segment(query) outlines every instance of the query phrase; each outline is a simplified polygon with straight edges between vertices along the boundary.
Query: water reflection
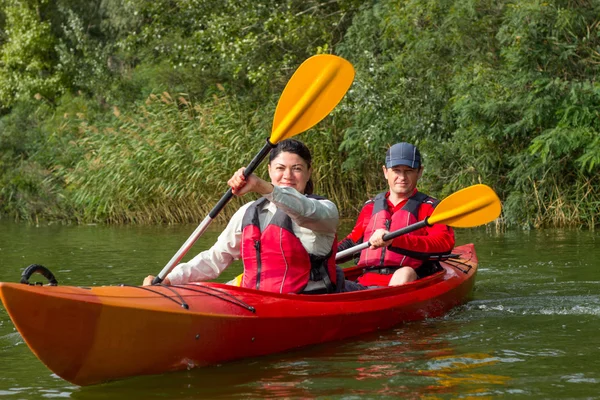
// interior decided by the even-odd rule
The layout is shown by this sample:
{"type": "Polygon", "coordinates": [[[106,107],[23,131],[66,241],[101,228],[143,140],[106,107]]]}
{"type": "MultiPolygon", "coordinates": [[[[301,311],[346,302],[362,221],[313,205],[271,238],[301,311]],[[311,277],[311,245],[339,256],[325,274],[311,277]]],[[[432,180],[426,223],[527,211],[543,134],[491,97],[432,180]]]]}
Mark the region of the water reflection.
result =
{"type": "MultiPolygon", "coordinates": [[[[504,385],[511,378],[498,375],[472,372],[468,370],[487,367],[500,361],[489,354],[461,354],[449,339],[461,328],[451,323],[442,324],[436,321],[412,324],[395,331],[395,335],[384,335],[367,347],[364,355],[358,355],[358,364],[367,364],[356,369],[357,373],[355,379],[362,381],[372,380],[379,381],[380,389],[375,392],[382,396],[395,395],[412,398],[435,398],[439,394],[477,393],[484,388],[489,388],[494,385],[504,385]]],[[[366,394],[361,389],[355,394],[366,394]]]]}
{"type": "Polygon", "coordinates": [[[411,398],[431,398],[436,395],[458,393],[475,393],[479,390],[505,384],[509,378],[488,373],[479,373],[473,370],[491,365],[499,361],[490,355],[458,352],[449,338],[455,337],[461,326],[447,321],[436,320],[410,324],[388,332],[365,335],[357,339],[311,347],[273,356],[158,376],[135,378],[96,386],[77,388],[70,397],[77,399],[94,399],[109,396],[135,399],[165,397],[172,399],[207,398],[299,398],[330,397],[351,398],[358,397],[399,396],[411,398]]]}
{"type": "Polygon", "coordinates": [[[70,396],[75,399],[105,399],[108,395],[112,398],[135,399],[160,398],[179,399],[202,398],[270,398],[311,397],[301,386],[304,377],[293,375],[293,369],[274,368],[267,360],[262,360],[229,363],[221,366],[205,367],[182,372],[177,372],[156,376],[134,378],[101,385],[79,388],[70,396]]]}

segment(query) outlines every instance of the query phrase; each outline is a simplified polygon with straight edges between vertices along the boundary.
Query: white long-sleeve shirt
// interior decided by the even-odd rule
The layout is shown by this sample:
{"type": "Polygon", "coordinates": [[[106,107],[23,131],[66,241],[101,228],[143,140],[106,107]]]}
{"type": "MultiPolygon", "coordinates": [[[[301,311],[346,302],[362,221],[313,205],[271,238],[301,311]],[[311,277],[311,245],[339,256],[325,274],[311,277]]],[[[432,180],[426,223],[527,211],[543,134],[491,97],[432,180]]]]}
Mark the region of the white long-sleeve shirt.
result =
{"type": "MultiPolygon", "coordinates": [[[[263,196],[270,202],[259,212],[259,221],[261,232],[267,226],[278,208],[291,217],[293,232],[299,239],[308,253],[321,256],[327,255],[331,250],[339,222],[339,214],[336,205],[328,200],[317,200],[306,197],[293,188],[274,186],[272,193],[263,196]]],[[[213,246],[209,249],[202,252],[189,261],[178,265],[169,273],[168,278],[172,285],[211,280],[215,278],[235,260],[240,259],[240,254],[242,235],[242,220],[247,208],[254,202],[250,202],[241,207],[232,217],[230,221],[213,246]]]]}

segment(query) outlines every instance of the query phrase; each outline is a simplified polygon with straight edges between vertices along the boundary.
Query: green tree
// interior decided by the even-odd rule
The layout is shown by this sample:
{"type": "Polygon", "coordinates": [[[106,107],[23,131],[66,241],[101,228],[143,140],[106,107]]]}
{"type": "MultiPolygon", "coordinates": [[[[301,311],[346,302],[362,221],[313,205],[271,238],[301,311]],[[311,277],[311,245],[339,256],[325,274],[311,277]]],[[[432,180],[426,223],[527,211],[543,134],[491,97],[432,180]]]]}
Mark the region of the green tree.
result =
{"type": "Polygon", "coordinates": [[[370,159],[380,159],[386,147],[395,141],[406,140],[418,143],[422,148],[426,161],[425,187],[443,196],[464,186],[480,182],[492,184],[505,200],[505,221],[519,225],[563,225],[594,224],[593,208],[597,208],[600,197],[597,173],[599,160],[597,60],[599,5],[595,2],[541,1],[489,1],[451,0],[434,2],[421,0],[406,1],[388,0],[363,9],[349,29],[340,48],[358,67],[359,82],[352,94],[354,127],[348,130],[342,147],[350,152],[347,167],[366,169],[370,159]]]}
{"type": "Polygon", "coordinates": [[[216,83],[232,87],[238,93],[250,92],[269,96],[280,91],[288,76],[304,58],[319,52],[328,52],[341,38],[360,2],[356,0],[324,1],[315,0],[305,1],[290,0],[282,1],[248,0],[235,1],[189,0],[176,1],[168,0],[147,1],[138,0],[129,2],[133,16],[130,34],[118,43],[127,62],[133,65],[161,64],[170,80],[167,89],[183,91],[191,95],[212,94],[216,83]]]}
{"type": "Polygon", "coordinates": [[[0,63],[0,105],[6,107],[12,105],[17,99],[30,99],[36,94],[46,97],[53,98],[65,90],[64,78],[56,66],[57,55],[55,51],[56,40],[51,31],[51,24],[43,17],[49,5],[49,0],[2,0],[1,5],[5,15],[4,32],[5,37],[2,44],[0,63]]]}
{"type": "Polygon", "coordinates": [[[52,102],[67,92],[83,91],[89,94],[99,91],[105,92],[111,79],[111,71],[107,62],[112,50],[110,43],[111,37],[102,31],[103,11],[100,0],[92,0],[84,2],[75,0],[0,0],[0,6],[4,17],[3,28],[3,36],[0,40],[0,106],[5,108],[10,107],[18,101],[31,101],[34,97],[47,99],[52,102]]]}

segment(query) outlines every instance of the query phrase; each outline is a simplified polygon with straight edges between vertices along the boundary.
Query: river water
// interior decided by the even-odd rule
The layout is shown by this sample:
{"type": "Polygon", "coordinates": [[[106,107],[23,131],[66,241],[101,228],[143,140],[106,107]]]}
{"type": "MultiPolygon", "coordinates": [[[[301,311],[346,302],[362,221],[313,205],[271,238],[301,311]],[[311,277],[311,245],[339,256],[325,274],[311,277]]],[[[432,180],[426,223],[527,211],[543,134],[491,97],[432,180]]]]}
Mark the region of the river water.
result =
{"type": "MultiPolygon", "coordinates": [[[[554,230],[497,232],[480,228],[456,230],[458,244],[475,242],[480,264],[472,300],[441,318],[402,325],[394,329],[348,340],[265,357],[156,376],[135,378],[88,387],[77,387],[53,375],[30,351],[14,328],[4,308],[0,306],[0,399],[72,398],[77,399],[111,399],[288,398],[328,398],[351,399],[386,398],[434,399],[477,398],[600,399],[600,234],[588,231],[554,230]]],[[[0,221],[0,281],[18,281],[23,268],[32,263],[44,264],[54,272],[61,285],[83,285],[139,284],[145,275],[159,272],[196,226],[185,226],[36,226],[0,221]]],[[[194,254],[211,245],[222,228],[213,225],[190,251],[194,254]]],[[[234,264],[218,280],[225,281],[241,272],[241,264],[234,264]]],[[[342,235],[351,228],[347,224],[342,226],[342,235]]]]}

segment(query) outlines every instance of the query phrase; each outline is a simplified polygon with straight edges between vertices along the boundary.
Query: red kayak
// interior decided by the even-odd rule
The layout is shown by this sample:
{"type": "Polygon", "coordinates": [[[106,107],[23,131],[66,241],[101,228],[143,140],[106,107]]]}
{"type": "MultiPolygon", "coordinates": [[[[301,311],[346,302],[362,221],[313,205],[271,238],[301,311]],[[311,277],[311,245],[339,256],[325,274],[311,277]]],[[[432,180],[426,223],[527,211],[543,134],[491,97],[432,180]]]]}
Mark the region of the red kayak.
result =
{"type": "MultiPolygon", "coordinates": [[[[388,287],[348,293],[316,295],[284,295],[214,283],[205,283],[176,286],[112,286],[87,288],[64,286],[37,286],[14,283],[0,283],[0,296],[13,322],[29,347],[48,368],[67,381],[79,385],[87,385],[139,375],[154,374],[269,354],[309,345],[343,339],[380,329],[387,329],[402,323],[441,316],[452,308],[467,301],[474,284],[478,261],[472,243],[454,248],[458,257],[442,262],[443,270],[429,277],[398,287],[388,287]]],[[[347,278],[352,279],[360,274],[360,269],[353,267],[345,270],[347,278]]]]}

